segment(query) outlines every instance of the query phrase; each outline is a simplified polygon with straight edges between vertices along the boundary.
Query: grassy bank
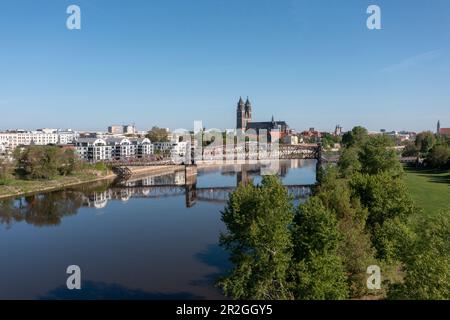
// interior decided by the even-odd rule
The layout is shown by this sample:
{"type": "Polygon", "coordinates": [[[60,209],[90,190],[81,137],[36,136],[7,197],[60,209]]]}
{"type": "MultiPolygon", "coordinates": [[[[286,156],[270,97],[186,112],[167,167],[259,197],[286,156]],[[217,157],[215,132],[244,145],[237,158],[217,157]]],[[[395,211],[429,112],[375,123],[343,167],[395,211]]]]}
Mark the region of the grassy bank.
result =
{"type": "Polygon", "coordinates": [[[77,173],[69,176],[58,176],[50,180],[33,180],[11,179],[0,180],[0,199],[15,196],[59,189],[66,187],[84,183],[96,181],[115,177],[115,175],[107,172],[94,172],[77,173]]]}
{"type": "Polygon", "coordinates": [[[434,214],[440,210],[450,208],[450,171],[439,171],[424,169],[407,168],[405,168],[405,180],[408,186],[412,196],[417,205],[423,209],[426,214],[434,214]]]}

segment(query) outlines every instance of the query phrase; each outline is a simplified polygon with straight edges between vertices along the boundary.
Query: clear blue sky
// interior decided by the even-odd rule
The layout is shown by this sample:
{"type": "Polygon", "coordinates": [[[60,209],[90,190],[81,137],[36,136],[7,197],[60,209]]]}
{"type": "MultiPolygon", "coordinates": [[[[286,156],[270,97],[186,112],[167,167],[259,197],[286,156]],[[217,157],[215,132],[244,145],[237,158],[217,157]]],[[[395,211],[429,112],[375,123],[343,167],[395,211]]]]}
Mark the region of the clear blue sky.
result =
{"type": "Polygon", "coordinates": [[[236,103],[240,95],[251,97],[255,122],[269,120],[273,114],[277,120],[285,120],[295,129],[314,127],[321,130],[332,130],[337,123],[348,129],[360,123],[372,130],[382,129],[415,130],[434,129],[439,118],[443,126],[450,127],[450,0],[155,0],[0,0],[0,129],[18,128],[67,127],[83,130],[105,130],[108,125],[135,122],[139,130],[147,129],[156,124],[163,127],[193,129],[193,120],[203,120],[205,127],[234,128],[236,103]],[[366,28],[366,10],[369,4],[378,4],[382,10],[382,31],[371,31],[366,28]],[[71,4],[80,5],[82,12],[82,31],[66,30],[66,7],[71,4]]]}

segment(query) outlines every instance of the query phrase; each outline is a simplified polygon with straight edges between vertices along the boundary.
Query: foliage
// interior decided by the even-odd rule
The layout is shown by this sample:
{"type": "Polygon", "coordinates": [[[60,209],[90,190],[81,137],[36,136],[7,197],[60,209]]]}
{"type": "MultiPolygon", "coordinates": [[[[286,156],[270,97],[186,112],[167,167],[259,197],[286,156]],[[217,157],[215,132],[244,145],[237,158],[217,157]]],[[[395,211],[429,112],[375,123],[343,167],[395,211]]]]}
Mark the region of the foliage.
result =
{"type": "Polygon", "coordinates": [[[438,214],[433,216],[421,219],[416,228],[416,236],[413,243],[407,251],[403,260],[405,265],[406,276],[403,283],[393,285],[389,294],[389,298],[393,299],[450,300],[450,253],[448,249],[450,248],[450,211],[443,211],[438,214]]]}
{"type": "Polygon", "coordinates": [[[436,142],[436,139],[434,134],[430,131],[425,131],[427,132],[422,132],[418,134],[417,134],[415,143],[417,148],[422,153],[426,153],[431,149],[432,149],[436,142]]]}
{"type": "Polygon", "coordinates": [[[152,143],[159,142],[167,142],[169,141],[168,137],[168,133],[166,129],[157,127],[158,126],[154,126],[148,133],[146,136],[152,143]]]}
{"type": "Polygon", "coordinates": [[[361,168],[361,163],[359,160],[359,149],[355,147],[346,147],[348,148],[344,148],[339,159],[338,166],[341,173],[344,177],[348,177],[357,172],[360,172],[361,168]]]}
{"type": "Polygon", "coordinates": [[[255,186],[251,184],[247,186],[241,184],[231,196],[225,209],[222,214],[222,218],[228,229],[228,233],[221,235],[220,243],[230,252],[230,259],[235,267],[228,276],[220,280],[219,284],[227,295],[237,299],[288,299],[292,298],[286,279],[292,252],[292,245],[289,227],[292,223],[293,215],[293,207],[285,189],[276,177],[267,176],[263,178],[261,186],[255,186]]]}
{"type": "Polygon", "coordinates": [[[28,146],[30,147],[15,152],[17,164],[16,172],[22,177],[26,179],[39,179],[48,180],[58,175],[67,175],[72,173],[77,167],[78,161],[73,150],[66,150],[53,146],[28,146]]]}
{"type": "Polygon", "coordinates": [[[293,232],[294,256],[294,294],[297,299],[309,300],[310,299],[345,299],[348,295],[348,290],[343,263],[341,258],[337,252],[341,236],[338,229],[338,223],[335,214],[324,206],[321,200],[317,197],[311,197],[306,203],[299,206],[297,210],[293,232]]]}
{"type": "Polygon", "coordinates": [[[339,256],[335,254],[326,254],[324,255],[312,253],[308,259],[302,260],[294,267],[295,277],[297,280],[295,283],[294,294],[296,299],[307,300],[340,300],[348,298],[348,292],[345,273],[342,262],[339,256]]]}
{"type": "Polygon", "coordinates": [[[361,172],[371,174],[371,175],[385,172],[389,172],[394,175],[399,175],[402,171],[402,167],[395,150],[391,147],[393,146],[392,141],[387,136],[381,135],[369,137],[366,142],[362,144],[359,154],[359,159],[361,163],[361,172]]]}
{"type": "Polygon", "coordinates": [[[427,157],[427,164],[429,164],[432,168],[436,168],[438,169],[446,167],[449,163],[450,159],[450,147],[446,145],[435,145],[430,151],[427,157]]]}
{"type": "Polygon", "coordinates": [[[405,147],[405,148],[402,153],[402,156],[405,157],[417,157],[419,154],[419,150],[415,143],[408,143],[405,147]]]}
{"type": "Polygon", "coordinates": [[[351,179],[350,184],[354,197],[358,197],[363,205],[368,211],[368,217],[366,223],[366,227],[372,235],[372,242],[377,251],[377,258],[388,260],[392,257],[387,254],[390,250],[384,246],[388,244],[384,241],[381,241],[378,237],[384,233],[379,230],[384,228],[385,222],[391,219],[397,219],[403,223],[411,216],[415,213],[416,209],[406,186],[402,180],[385,173],[376,175],[358,174],[351,179]]]}
{"type": "Polygon", "coordinates": [[[342,143],[345,147],[349,147],[358,146],[365,142],[368,136],[368,130],[363,127],[359,126],[352,128],[352,131],[347,132],[343,135],[342,139],[342,143]]]}
{"type": "Polygon", "coordinates": [[[334,146],[334,144],[338,143],[341,141],[341,137],[340,136],[336,136],[329,133],[324,133],[321,138],[322,146],[325,148],[329,148],[334,146]]]}

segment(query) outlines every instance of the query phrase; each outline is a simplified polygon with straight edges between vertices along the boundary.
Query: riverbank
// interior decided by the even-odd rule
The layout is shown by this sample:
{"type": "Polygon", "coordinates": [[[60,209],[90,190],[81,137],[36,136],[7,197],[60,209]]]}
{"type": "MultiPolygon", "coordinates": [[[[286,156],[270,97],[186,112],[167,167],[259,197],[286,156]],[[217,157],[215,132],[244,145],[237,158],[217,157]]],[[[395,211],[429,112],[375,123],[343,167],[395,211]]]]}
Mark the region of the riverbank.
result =
{"type": "Polygon", "coordinates": [[[105,180],[112,180],[116,178],[115,174],[111,172],[99,174],[89,173],[80,173],[68,176],[63,176],[57,177],[51,180],[17,180],[13,179],[6,181],[4,185],[0,185],[0,200],[7,198],[21,196],[43,192],[53,191],[83,184],[105,180]]]}
{"type": "MultiPolygon", "coordinates": [[[[0,200],[2,199],[44,192],[54,191],[83,184],[106,180],[114,180],[118,176],[110,171],[107,172],[101,172],[79,173],[69,176],[60,176],[50,180],[20,180],[12,179],[5,181],[3,185],[0,185],[0,200]]],[[[137,167],[129,167],[133,175],[132,177],[159,174],[169,174],[178,171],[184,170],[184,166],[159,166],[137,167]]]]}

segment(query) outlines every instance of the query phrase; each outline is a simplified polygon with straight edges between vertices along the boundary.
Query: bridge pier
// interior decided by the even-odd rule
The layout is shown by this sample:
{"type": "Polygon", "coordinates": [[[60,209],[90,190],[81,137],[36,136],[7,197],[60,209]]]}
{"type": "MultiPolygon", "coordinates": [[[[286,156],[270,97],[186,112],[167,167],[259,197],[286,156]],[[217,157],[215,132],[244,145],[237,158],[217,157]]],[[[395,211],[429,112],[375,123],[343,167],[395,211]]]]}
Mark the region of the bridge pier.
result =
{"type": "Polygon", "coordinates": [[[185,168],[185,184],[188,185],[192,185],[196,184],[197,180],[197,165],[186,165],[185,168]]]}

